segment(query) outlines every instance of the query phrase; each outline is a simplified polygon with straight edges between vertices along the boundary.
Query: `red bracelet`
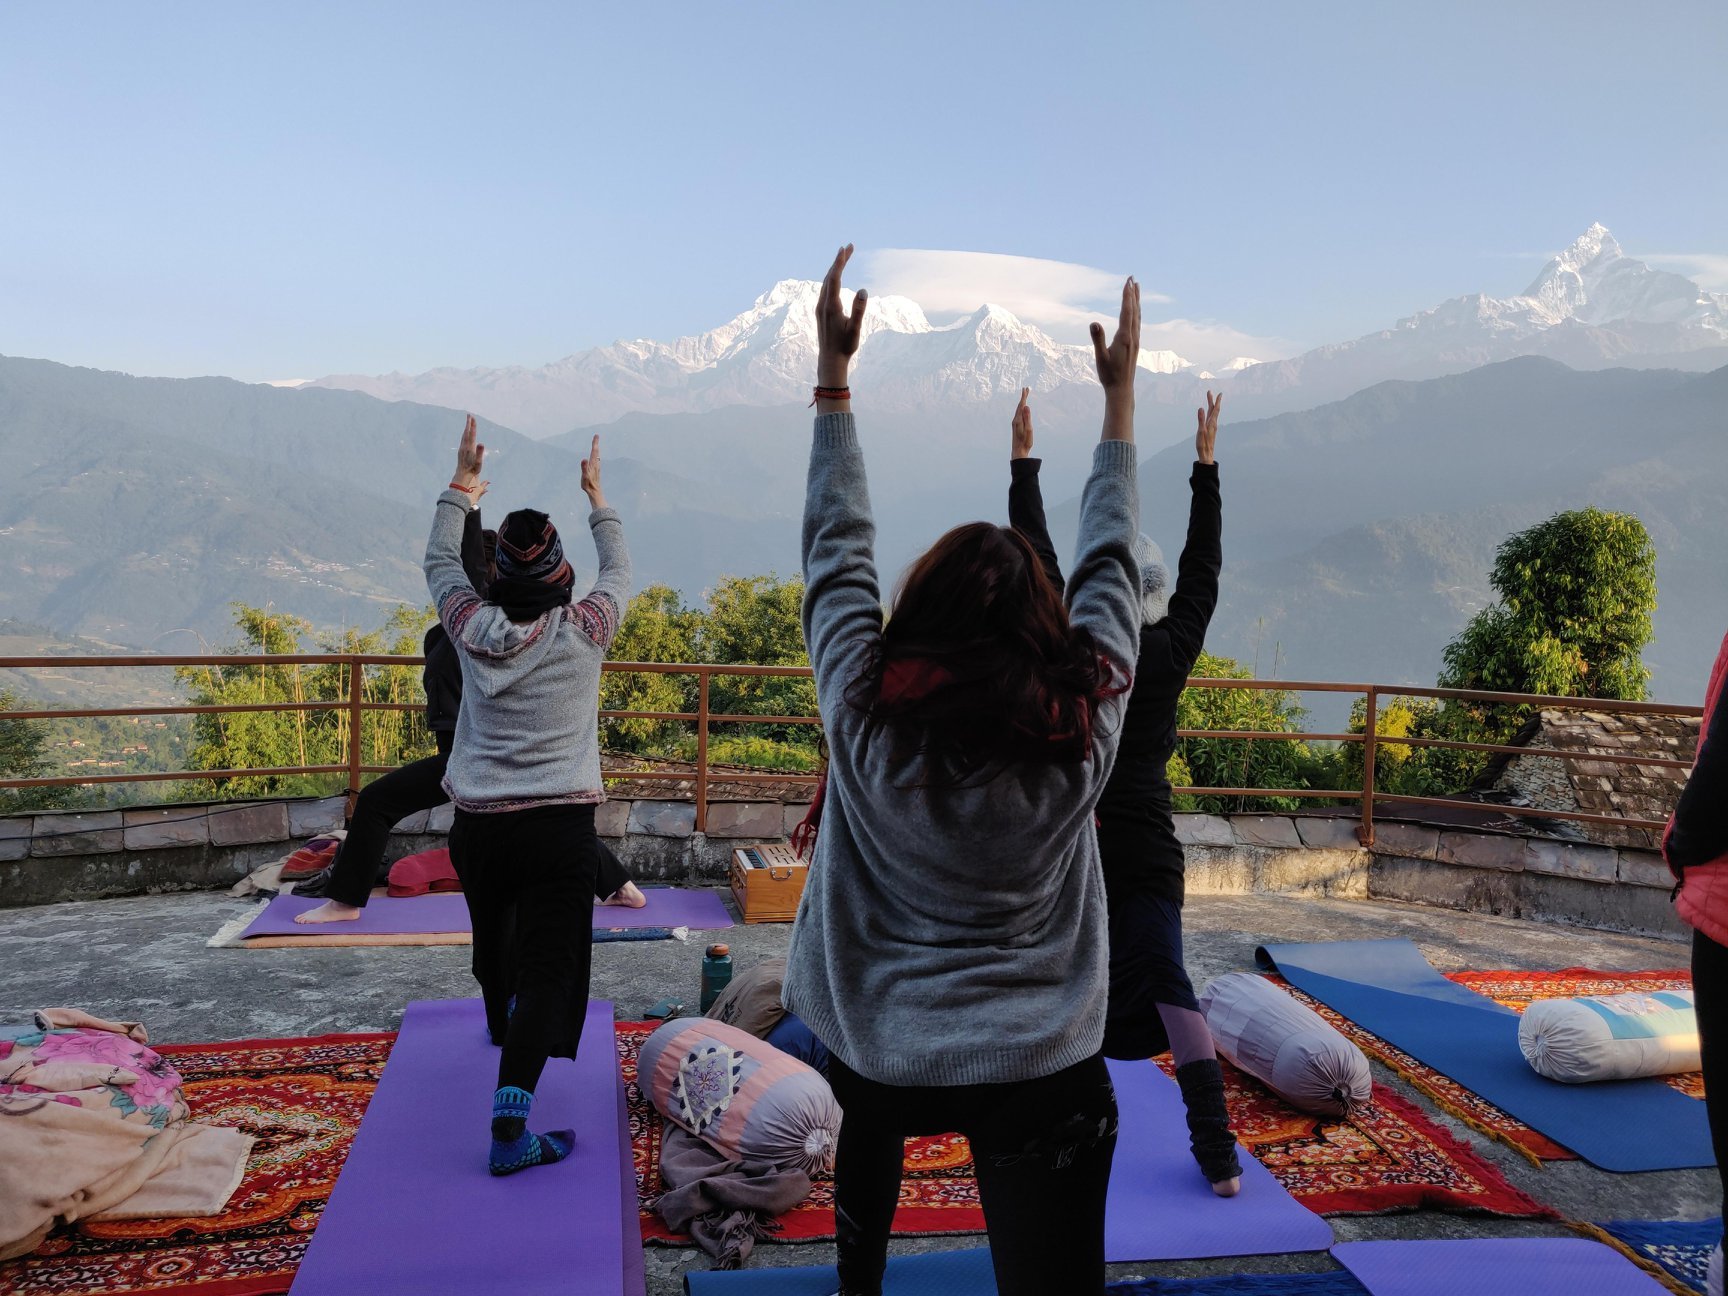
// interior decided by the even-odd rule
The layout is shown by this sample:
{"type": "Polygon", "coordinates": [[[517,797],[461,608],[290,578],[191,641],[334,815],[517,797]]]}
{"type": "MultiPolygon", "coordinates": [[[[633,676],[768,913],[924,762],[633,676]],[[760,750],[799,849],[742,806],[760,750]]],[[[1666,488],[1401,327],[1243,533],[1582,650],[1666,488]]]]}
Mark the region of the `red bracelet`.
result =
{"type": "Polygon", "coordinates": [[[833,388],[815,386],[813,398],[810,404],[814,406],[819,400],[839,401],[843,400],[850,401],[849,387],[833,388]]]}
{"type": "Polygon", "coordinates": [[[453,489],[469,495],[473,494],[475,488],[461,485],[453,481],[449,485],[449,489],[453,489]]]}

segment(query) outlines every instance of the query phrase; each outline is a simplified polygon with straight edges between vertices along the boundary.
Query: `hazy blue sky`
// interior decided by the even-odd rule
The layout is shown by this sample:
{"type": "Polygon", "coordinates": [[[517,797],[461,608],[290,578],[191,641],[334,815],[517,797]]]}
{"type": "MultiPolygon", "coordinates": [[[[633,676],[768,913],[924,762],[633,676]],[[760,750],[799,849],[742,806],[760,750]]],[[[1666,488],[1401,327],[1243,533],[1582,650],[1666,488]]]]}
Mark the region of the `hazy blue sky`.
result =
{"type": "MultiPolygon", "coordinates": [[[[1310,345],[1354,336],[1463,291],[1518,292],[1550,252],[1601,219],[1631,253],[1703,258],[1690,268],[1728,288],[1727,6],[1717,0],[1637,6],[1591,2],[1128,4],[817,3],[136,4],[9,0],[0,5],[0,351],[170,376],[217,372],[253,379],[545,361],[620,337],[667,337],[720,324],[780,277],[816,277],[835,247],[987,251],[1141,276],[1150,319],[1203,321],[1240,332],[1244,349],[1310,345]]],[[[940,257],[867,261],[901,288],[955,289],[940,257]]],[[[1098,275],[1027,267],[1062,308],[1090,305],[1098,275]]],[[[1013,262],[984,262],[979,290],[1001,299],[1016,291],[1013,262]]],[[[1180,342],[1191,325],[1151,336],[1180,342]]]]}

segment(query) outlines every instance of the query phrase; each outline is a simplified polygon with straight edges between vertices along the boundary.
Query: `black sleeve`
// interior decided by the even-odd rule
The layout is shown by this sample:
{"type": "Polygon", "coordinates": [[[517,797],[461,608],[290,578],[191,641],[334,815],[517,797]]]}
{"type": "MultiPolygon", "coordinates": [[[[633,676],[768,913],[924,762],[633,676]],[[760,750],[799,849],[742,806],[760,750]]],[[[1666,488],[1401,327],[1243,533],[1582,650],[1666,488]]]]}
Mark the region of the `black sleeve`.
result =
{"type": "Polygon", "coordinates": [[[471,587],[483,595],[488,585],[488,575],[482,531],[480,508],[476,507],[468,511],[465,517],[459,556],[471,587]]]}
{"type": "Polygon", "coordinates": [[[1009,525],[1021,533],[1033,547],[1046,573],[1059,589],[1065,585],[1057,556],[1049,535],[1039,480],[1040,458],[1011,459],[1011,482],[1009,494],[1009,525]]]}
{"type": "Polygon", "coordinates": [[[1173,657],[1186,673],[1202,652],[1206,632],[1218,600],[1222,558],[1221,537],[1221,492],[1217,465],[1195,463],[1190,481],[1192,496],[1188,532],[1166,618],[1161,624],[1167,631],[1173,657]]]}
{"type": "Polygon", "coordinates": [[[1728,718],[1728,690],[1723,691],[1707,719],[1695,765],[1681,795],[1663,846],[1668,863],[1680,868],[1704,864],[1728,854],[1728,718]]]}

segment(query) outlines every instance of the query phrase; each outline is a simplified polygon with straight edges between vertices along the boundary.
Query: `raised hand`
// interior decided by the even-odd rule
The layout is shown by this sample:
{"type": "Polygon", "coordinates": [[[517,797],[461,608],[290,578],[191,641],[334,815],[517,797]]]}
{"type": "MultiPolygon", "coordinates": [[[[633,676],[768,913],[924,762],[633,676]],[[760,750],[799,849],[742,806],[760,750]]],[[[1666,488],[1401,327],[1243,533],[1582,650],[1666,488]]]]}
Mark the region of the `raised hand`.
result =
{"type": "Polygon", "coordinates": [[[1033,449],[1033,432],[1032,419],[1028,403],[1029,395],[1029,388],[1022,388],[1019,402],[1012,419],[1012,440],[1011,459],[1021,459],[1030,457],[1033,449]]]}
{"type": "Polygon", "coordinates": [[[581,461],[581,483],[583,491],[588,495],[592,508],[596,510],[605,508],[606,504],[601,483],[601,460],[599,435],[595,434],[592,440],[590,454],[581,461]]]}
{"type": "Polygon", "coordinates": [[[477,498],[477,493],[483,493],[484,488],[479,482],[485,451],[484,445],[477,443],[477,427],[475,418],[471,413],[467,418],[458,450],[456,466],[450,485],[470,496],[471,501],[477,498]]]}
{"type": "Polygon", "coordinates": [[[855,294],[849,315],[841,304],[842,274],[853,253],[853,246],[849,244],[841,248],[822,282],[815,311],[818,339],[818,386],[838,389],[846,386],[850,360],[860,347],[868,293],[861,289],[855,294]]]}
{"type": "Polygon", "coordinates": [[[1141,310],[1139,284],[1131,277],[1125,282],[1117,331],[1106,347],[1104,325],[1094,322],[1090,328],[1099,378],[1107,394],[1132,394],[1140,347],[1141,310]]]}
{"type": "Polygon", "coordinates": [[[1211,465],[1215,463],[1214,452],[1217,438],[1219,414],[1223,397],[1222,392],[1215,397],[1209,390],[1206,394],[1207,403],[1206,408],[1197,410],[1196,457],[1199,463],[1211,465]]]}

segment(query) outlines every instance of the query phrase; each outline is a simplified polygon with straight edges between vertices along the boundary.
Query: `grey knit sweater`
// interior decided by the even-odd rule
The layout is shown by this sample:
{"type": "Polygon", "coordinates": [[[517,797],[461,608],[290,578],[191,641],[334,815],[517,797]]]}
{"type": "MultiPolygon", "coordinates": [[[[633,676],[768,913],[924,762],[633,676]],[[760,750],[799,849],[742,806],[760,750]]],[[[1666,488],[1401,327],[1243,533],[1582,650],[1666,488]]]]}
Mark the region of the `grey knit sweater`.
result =
{"type": "MultiPolygon", "coordinates": [[[[844,693],[870,659],[884,627],[865,470],[851,414],[817,417],[803,524],[804,624],[830,756],[824,815],[791,943],[783,1000],[847,1066],[878,1082],[904,1086],[996,1083],[1043,1077],[1090,1057],[1101,1048],[1107,989],[1107,924],[1093,813],[1113,762],[1127,694],[1107,700],[1098,710],[1091,753],[1083,763],[1016,765],[982,787],[931,790],[922,757],[896,759],[888,736],[848,703],[844,693]]],[[[1083,496],[1077,554],[1069,589],[1072,622],[1088,629],[1125,677],[1135,659],[1140,587],[1131,547],[1138,529],[1135,449],[1129,442],[1100,443],[1083,496]]]]}
{"type": "Polygon", "coordinates": [[[592,511],[589,518],[600,565],[594,589],[581,601],[548,611],[531,622],[512,622],[499,606],[482,601],[471,586],[461,562],[460,543],[468,501],[464,494],[448,489],[439,497],[423,563],[429,588],[442,623],[459,652],[465,691],[443,787],[460,809],[472,812],[501,812],[554,803],[598,803],[604,801],[597,736],[598,691],[604,653],[614,637],[630,588],[631,568],[620,519],[612,508],[592,511]]]}

